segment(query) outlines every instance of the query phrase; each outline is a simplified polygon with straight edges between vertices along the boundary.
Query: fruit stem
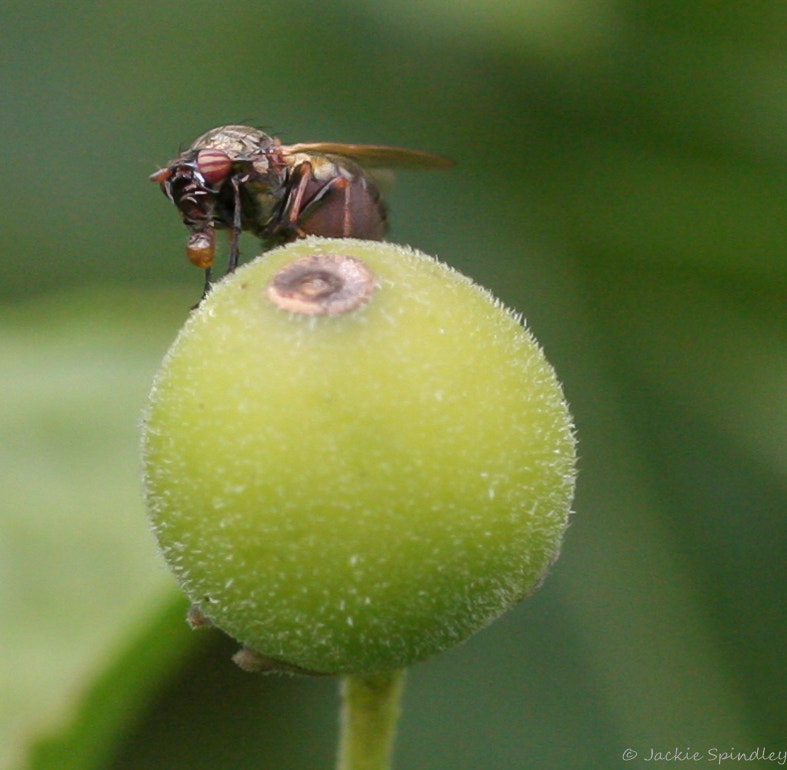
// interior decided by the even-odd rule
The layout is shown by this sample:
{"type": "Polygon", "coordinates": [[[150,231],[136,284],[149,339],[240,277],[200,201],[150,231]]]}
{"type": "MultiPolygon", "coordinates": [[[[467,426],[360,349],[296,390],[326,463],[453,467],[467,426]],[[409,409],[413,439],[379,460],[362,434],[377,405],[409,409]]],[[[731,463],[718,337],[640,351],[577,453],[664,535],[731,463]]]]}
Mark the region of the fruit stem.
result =
{"type": "Polygon", "coordinates": [[[403,687],[404,670],[396,670],[379,674],[367,675],[348,675],[343,678],[341,685],[340,737],[337,770],[389,770],[396,725],[400,712],[400,700],[403,687]]]}

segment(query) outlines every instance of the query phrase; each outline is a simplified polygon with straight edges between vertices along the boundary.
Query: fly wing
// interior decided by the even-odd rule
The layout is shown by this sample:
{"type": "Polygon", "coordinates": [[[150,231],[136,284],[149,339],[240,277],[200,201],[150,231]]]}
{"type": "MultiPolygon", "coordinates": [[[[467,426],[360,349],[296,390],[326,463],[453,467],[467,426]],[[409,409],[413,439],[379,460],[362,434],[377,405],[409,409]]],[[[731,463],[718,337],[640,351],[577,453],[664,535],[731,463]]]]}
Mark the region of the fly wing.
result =
{"type": "Polygon", "coordinates": [[[433,169],[446,168],[455,164],[452,160],[443,156],[423,151],[380,145],[349,144],[325,142],[301,143],[281,147],[282,152],[286,155],[292,155],[300,153],[314,153],[348,158],[367,168],[412,169],[433,169]]]}

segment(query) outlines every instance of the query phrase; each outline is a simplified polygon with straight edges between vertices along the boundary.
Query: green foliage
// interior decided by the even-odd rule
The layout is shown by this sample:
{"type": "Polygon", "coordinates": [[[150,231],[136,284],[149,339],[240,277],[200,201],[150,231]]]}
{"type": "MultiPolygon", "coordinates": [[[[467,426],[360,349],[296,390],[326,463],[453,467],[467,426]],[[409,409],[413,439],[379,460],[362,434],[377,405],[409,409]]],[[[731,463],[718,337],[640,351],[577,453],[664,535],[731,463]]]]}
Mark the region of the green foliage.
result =
{"type": "Polygon", "coordinates": [[[55,736],[46,737],[34,744],[29,756],[30,767],[36,770],[82,770],[106,767],[117,751],[117,741],[135,721],[135,717],[141,718],[148,699],[154,698],[168,675],[168,668],[176,671],[183,665],[196,640],[183,622],[186,603],[180,596],[166,604],[160,612],[152,605],[141,632],[125,650],[120,651],[82,695],[79,708],[67,728],[55,736]]]}

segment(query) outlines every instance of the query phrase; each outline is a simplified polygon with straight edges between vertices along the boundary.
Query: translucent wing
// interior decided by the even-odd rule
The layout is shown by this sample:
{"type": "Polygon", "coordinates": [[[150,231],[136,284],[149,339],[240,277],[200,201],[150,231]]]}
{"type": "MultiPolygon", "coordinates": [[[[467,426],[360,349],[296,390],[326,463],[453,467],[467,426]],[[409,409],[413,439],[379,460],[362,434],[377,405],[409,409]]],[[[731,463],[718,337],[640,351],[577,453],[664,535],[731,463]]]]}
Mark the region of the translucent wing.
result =
{"type": "Polygon", "coordinates": [[[314,153],[348,158],[368,168],[430,169],[446,168],[455,164],[452,160],[443,156],[423,151],[380,145],[347,144],[326,142],[300,143],[280,147],[285,156],[301,153],[314,153]]]}

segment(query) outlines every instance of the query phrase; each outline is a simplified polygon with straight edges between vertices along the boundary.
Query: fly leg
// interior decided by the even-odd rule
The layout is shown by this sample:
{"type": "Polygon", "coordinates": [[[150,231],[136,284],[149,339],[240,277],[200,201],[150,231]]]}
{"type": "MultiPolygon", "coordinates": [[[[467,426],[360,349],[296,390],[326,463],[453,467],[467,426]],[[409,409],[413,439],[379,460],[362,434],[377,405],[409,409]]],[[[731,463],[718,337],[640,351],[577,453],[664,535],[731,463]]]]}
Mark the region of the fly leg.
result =
{"type": "Polygon", "coordinates": [[[236,269],[239,258],[239,240],[241,232],[241,216],[240,183],[237,176],[233,176],[231,179],[233,190],[233,224],[229,236],[230,242],[228,264],[226,272],[227,274],[231,273],[236,269]]]}
{"type": "Polygon", "coordinates": [[[284,202],[278,227],[288,236],[287,241],[303,237],[305,234],[298,225],[304,205],[304,200],[309,186],[314,180],[312,163],[305,161],[297,166],[293,172],[293,184],[284,202]]]}
{"type": "Polygon", "coordinates": [[[353,220],[351,206],[351,180],[338,175],[324,181],[315,178],[312,164],[306,160],[293,170],[290,189],[281,209],[274,232],[287,243],[310,234],[328,237],[348,237],[353,234],[353,220]],[[304,227],[325,204],[330,202],[319,222],[313,220],[309,228],[304,227]],[[341,198],[330,199],[331,194],[336,191],[343,191],[341,198]]]}
{"type": "Polygon", "coordinates": [[[210,289],[211,285],[211,268],[207,267],[204,272],[205,276],[202,295],[200,299],[200,302],[205,299],[210,289]]]}
{"type": "Polygon", "coordinates": [[[339,212],[332,212],[330,216],[338,215],[335,220],[330,220],[324,225],[327,235],[329,230],[332,237],[352,237],[354,230],[354,220],[351,205],[351,194],[352,188],[351,181],[344,177],[337,176],[332,178],[319,188],[299,213],[298,221],[300,230],[300,224],[308,222],[321,206],[327,203],[328,196],[334,191],[341,191],[342,195],[339,212]]]}

